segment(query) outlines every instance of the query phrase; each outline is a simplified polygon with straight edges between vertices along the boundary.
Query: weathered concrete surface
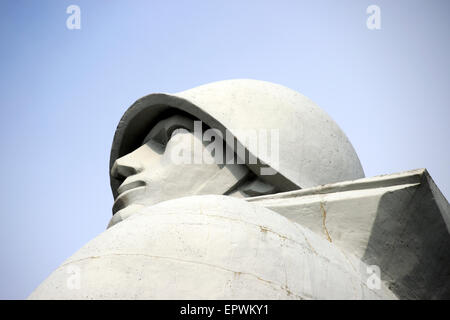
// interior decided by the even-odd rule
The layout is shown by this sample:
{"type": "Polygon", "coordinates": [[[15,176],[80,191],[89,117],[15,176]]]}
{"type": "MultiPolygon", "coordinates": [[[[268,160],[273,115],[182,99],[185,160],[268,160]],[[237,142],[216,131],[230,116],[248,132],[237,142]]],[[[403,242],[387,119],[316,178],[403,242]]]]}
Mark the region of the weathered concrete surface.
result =
{"type": "Polygon", "coordinates": [[[370,265],[378,265],[382,273],[382,280],[401,299],[417,299],[450,298],[450,211],[449,204],[436,186],[426,170],[421,169],[407,172],[338,183],[303,190],[246,199],[250,202],[273,210],[311,230],[370,265]]]}
{"type": "Polygon", "coordinates": [[[365,278],[359,272],[367,268],[352,255],[307,229],[274,212],[243,200],[224,196],[194,196],[164,202],[147,208],[110,228],[86,245],[66,261],[31,294],[30,299],[313,299],[390,299],[396,297],[385,287],[373,290],[367,287],[365,278]],[[69,278],[68,269],[79,269],[80,287],[71,289],[68,285],[69,278]]]}

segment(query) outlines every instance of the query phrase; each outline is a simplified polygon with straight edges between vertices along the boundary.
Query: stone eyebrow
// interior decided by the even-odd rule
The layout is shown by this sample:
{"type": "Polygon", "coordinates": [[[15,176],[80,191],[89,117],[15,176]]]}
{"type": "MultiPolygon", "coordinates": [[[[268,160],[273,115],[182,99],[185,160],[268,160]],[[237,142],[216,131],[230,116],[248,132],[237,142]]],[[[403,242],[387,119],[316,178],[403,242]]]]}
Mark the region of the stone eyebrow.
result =
{"type": "Polygon", "coordinates": [[[189,131],[193,132],[194,128],[194,121],[196,120],[180,115],[175,115],[168,118],[159,121],[149,132],[145,137],[142,143],[143,144],[147,143],[149,140],[153,140],[165,146],[170,139],[172,134],[176,130],[181,128],[189,131]]]}

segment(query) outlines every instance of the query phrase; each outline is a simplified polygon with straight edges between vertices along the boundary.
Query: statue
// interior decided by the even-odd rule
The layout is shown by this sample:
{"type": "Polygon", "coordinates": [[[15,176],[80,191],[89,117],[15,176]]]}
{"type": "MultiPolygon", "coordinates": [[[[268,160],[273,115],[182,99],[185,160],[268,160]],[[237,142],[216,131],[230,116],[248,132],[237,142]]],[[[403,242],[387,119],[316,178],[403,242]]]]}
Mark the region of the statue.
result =
{"type": "Polygon", "coordinates": [[[138,100],[125,112],[116,130],[110,156],[111,187],[114,196],[113,215],[106,231],[88,243],[60,266],[31,294],[30,299],[424,299],[450,298],[450,233],[450,212],[448,203],[424,169],[366,179],[357,155],[344,133],[328,115],[303,95],[279,85],[255,80],[228,80],[209,84],[176,94],[152,94],[138,100]],[[69,285],[76,276],[76,285],[69,285]]]}

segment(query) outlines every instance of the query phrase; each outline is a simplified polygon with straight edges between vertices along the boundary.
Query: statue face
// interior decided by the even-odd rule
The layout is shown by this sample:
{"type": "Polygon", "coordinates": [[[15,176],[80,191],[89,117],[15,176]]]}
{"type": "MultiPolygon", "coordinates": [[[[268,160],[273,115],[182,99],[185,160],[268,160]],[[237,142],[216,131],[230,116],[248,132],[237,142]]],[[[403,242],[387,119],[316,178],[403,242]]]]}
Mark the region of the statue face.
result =
{"type": "Polygon", "coordinates": [[[118,193],[113,206],[113,213],[121,212],[126,214],[137,209],[163,201],[196,194],[224,194],[240,181],[249,171],[246,166],[237,164],[229,165],[216,164],[213,154],[209,151],[201,140],[192,133],[194,125],[193,120],[184,116],[176,115],[161,121],[151,129],[141,146],[132,152],[116,160],[112,168],[111,175],[124,181],[118,189],[118,193]],[[194,160],[201,156],[203,161],[199,164],[194,160]]]}

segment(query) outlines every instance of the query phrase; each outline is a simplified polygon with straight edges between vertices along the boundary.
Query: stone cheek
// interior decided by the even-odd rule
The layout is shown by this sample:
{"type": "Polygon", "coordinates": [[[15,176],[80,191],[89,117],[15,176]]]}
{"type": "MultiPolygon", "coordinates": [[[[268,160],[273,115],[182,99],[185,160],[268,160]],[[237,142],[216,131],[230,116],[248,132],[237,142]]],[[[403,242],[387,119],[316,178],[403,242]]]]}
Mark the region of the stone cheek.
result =
{"type": "Polygon", "coordinates": [[[359,299],[396,298],[385,288],[372,291],[366,285],[359,274],[360,262],[312,232],[272,211],[239,199],[222,196],[193,196],[164,202],[147,208],[105,231],[87,244],[65,262],[31,294],[30,299],[281,299],[359,299]]]}

